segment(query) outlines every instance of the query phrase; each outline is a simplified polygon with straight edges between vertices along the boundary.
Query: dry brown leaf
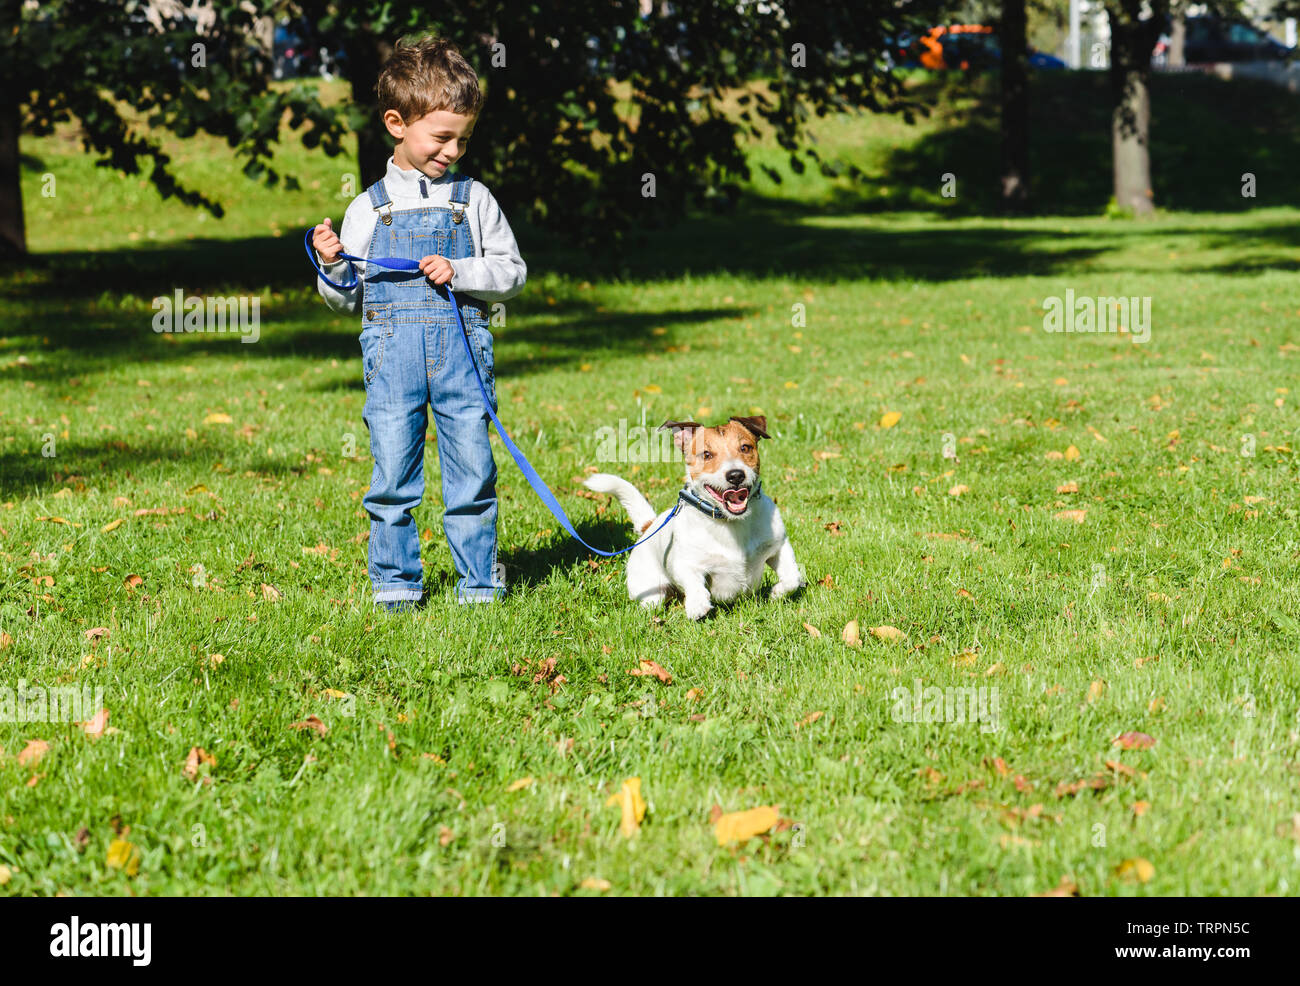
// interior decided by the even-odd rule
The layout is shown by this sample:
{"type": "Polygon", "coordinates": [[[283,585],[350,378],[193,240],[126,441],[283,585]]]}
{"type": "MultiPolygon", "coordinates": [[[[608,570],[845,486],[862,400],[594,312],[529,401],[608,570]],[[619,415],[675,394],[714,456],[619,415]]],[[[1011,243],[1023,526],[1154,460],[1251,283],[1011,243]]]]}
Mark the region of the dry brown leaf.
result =
{"type": "Polygon", "coordinates": [[[841,638],[844,643],[849,646],[856,647],[861,646],[861,637],[859,624],[857,620],[851,620],[845,626],[841,634],[841,638]]]}
{"type": "Polygon", "coordinates": [[[629,669],[628,674],[635,676],[653,676],[665,684],[671,684],[672,680],[671,674],[659,664],[650,660],[640,660],[638,669],[629,669]]]}
{"type": "Polygon", "coordinates": [[[296,730],[312,730],[323,736],[327,734],[328,728],[318,716],[310,715],[305,719],[291,724],[289,728],[296,730]]]}
{"type": "Polygon", "coordinates": [[[103,735],[107,729],[109,718],[109,711],[106,709],[101,709],[90,720],[80,724],[85,734],[90,738],[95,739],[103,735]]]}
{"type": "Polygon", "coordinates": [[[33,766],[38,763],[49,750],[49,743],[42,740],[29,740],[24,748],[17,756],[17,761],[20,766],[33,766]]]}
{"type": "Polygon", "coordinates": [[[1156,739],[1148,734],[1137,732],[1126,732],[1116,737],[1113,741],[1113,745],[1119,746],[1123,749],[1147,749],[1157,744],[1156,739]]]}
{"type": "Polygon", "coordinates": [[[510,793],[529,787],[535,782],[533,776],[526,776],[518,779],[507,786],[506,791],[510,793]]]}
{"type": "Polygon", "coordinates": [[[1069,876],[1063,875],[1057,887],[1041,893],[1032,894],[1033,897],[1075,897],[1079,896],[1079,889],[1077,885],[1069,876]]]}
{"type": "Polygon", "coordinates": [[[879,640],[890,642],[896,642],[906,638],[906,634],[896,627],[889,625],[883,625],[871,629],[870,633],[879,640]]]}
{"type": "Polygon", "coordinates": [[[197,779],[201,766],[216,767],[216,758],[201,747],[192,747],[187,757],[183,772],[186,777],[192,780],[197,779]]]}
{"type": "Polygon", "coordinates": [[[822,635],[820,630],[809,623],[805,622],[802,625],[810,636],[814,638],[820,638],[822,635]]]}
{"type": "Polygon", "coordinates": [[[1054,519],[1070,521],[1080,524],[1084,523],[1087,515],[1087,508],[1083,509],[1073,509],[1060,511],[1054,514],[1054,519]]]}

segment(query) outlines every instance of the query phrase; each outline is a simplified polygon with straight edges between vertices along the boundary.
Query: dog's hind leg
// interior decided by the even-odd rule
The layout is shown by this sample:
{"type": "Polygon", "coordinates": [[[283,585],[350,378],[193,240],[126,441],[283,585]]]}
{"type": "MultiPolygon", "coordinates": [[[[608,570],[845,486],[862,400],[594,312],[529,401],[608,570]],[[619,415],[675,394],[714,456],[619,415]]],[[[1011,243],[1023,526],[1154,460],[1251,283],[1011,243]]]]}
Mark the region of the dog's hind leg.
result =
{"type": "Polygon", "coordinates": [[[663,605],[672,587],[661,566],[653,556],[644,553],[638,549],[632,553],[627,570],[627,585],[630,598],[648,608],[657,608],[663,605]]]}

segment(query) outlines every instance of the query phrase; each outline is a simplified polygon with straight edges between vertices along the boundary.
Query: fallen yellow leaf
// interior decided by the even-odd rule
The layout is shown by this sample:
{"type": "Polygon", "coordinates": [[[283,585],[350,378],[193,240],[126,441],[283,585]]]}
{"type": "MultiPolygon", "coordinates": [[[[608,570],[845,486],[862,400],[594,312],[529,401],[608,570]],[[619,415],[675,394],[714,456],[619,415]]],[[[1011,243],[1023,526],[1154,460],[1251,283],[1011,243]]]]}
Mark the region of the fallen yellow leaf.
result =
{"type": "Polygon", "coordinates": [[[1121,879],[1132,880],[1143,883],[1149,882],[1154,875],[1155,871],[1152,863],[1141,856],[1122,861],[1116,868],[1116,873],[1121,879]]]}
{"type": "Polygon", "coordinates": [[[887,429],[894,427],[901,419],[901,413],[896,411],[891,411],[886,413],[880,418],[879,423],[880,428],[887,429]]]}
{"type": "Polygon", "coordinates": [[[637,834],[646,812],[646,804],[641,795],[640,777],[632,777],[624,780],[618,792],[608,798],[605,805],[618,805],[621,811],[620,833],[628,839],[637,834]]]}
{"type": "Polygon", "coordinates": [[[767,831],[777,824],[779,817],[777,805],[753,808],[747,811],[722,814],[715,823],[715,838],[720,846],[732,841],[742,842],[767,831]]]}
{"type": "Polygon", "coordinates": [[[137,874],[140,863],[140,854],[137,848],[129,842],[122,839],[114,839],[108,849],[106,856],[106,865],[113,869],[121,869],[132,877],[137,874]]]}

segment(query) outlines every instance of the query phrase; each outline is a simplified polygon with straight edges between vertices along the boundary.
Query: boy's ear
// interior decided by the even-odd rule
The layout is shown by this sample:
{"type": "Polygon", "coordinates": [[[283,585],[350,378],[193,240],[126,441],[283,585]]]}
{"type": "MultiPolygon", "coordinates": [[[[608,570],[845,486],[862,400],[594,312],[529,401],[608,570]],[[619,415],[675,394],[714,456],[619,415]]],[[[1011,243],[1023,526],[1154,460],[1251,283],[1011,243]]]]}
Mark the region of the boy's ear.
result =
{"type": "Polygon", "coordinates": [[[390,136],[395,140],[400,141],[404,139],[404,132],[405,124],[400,113],[394,109],[389,109],[383,114],[382,121],[390,136]]]}
{"type": "Polygon", "coordinates": [[[756,436],[756,438],[765,439],[770,439],[771,437],[766,430],[766,419],[764,415],[745,417],[732,416],[729,420],[739,422],[756,436]]]}
{"type": "Polygon", "coordinates": [[[679,449],[686,453],[691,443],[695,429],[705,427],[699,423],[693,422],[664,421],[659,430],[670,429],[674,432],[674,442],[679,449]]]}

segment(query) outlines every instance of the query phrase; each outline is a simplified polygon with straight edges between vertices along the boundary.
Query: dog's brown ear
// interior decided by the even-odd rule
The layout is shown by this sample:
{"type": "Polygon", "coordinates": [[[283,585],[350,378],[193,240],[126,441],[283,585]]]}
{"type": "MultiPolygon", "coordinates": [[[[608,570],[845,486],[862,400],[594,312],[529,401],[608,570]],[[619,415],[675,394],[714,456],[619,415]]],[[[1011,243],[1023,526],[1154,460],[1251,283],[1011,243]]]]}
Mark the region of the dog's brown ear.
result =
{"type": "Polygon", "coordinates": [[[659,430],[670,429],[674,432],[674,441],[677,447],[685,453],[692,439],[694,431],[705,426],[697,422],[664,421],[659,430]]]}
{"type": "Polygon", "coordinates": [[[770,439],[771,437],[766,430],[766,418],[762,415],[746,417],[733,416],[728,420],[739,422],[750,431],[758,438],[770,439]]]}

